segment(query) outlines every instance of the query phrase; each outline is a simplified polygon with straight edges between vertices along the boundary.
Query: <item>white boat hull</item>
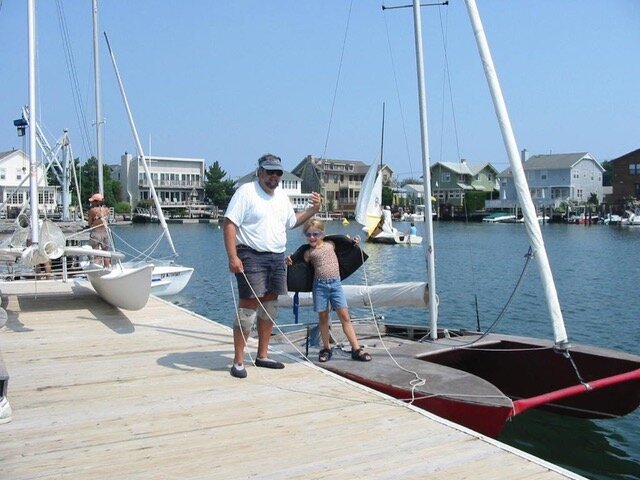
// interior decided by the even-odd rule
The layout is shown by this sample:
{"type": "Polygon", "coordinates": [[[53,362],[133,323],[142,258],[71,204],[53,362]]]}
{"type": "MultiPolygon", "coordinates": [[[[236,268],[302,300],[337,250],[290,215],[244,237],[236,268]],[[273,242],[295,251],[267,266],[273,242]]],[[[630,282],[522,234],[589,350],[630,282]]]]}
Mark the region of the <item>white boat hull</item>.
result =
{"type": "Polygon", "coordinates": [[[402,233],[398,231],[391,233],[382,231],[376,235],[368,237],[368,241],[375,243],[394,244],[412,244],[416,245],[422,243],[422,237],[417,235],[411,235],[402,233]]]}
{"type": "Polygon", "coordinates": [[[154,267],[151,263],[140,267],[134,268],[115,267],[112,269],[92,270],[87,272],[87,277],[94,289],[103,300],[116,307],[126,310],[140,310],[146,305],[151,291],[151,278],[154,267]]]}
{"type": "Polygon", "coordinates": [[[180,293],[187,285],[194,271],[193,267],[186,267],[178,265],[161,265],[154,267],[151,278],[151,294],[158,296],[168,296],[180,293]]]}

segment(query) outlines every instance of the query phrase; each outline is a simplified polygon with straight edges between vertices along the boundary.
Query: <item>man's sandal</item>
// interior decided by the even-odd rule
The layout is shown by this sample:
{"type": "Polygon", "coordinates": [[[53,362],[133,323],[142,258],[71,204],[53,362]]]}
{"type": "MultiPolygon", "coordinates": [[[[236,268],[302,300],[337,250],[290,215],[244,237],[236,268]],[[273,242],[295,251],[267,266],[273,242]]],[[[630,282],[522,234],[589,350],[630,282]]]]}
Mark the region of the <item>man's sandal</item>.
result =
{"type": "Polygon", "coordinates": [[[323,363],[328,361],[331,359],[332,353],[331,349],[328,349],[324,348],[326,349],[321,349],[319,353],[318,361],[323,363]]]}
{"type": "Polygon", "coordinates": [[[360,349],[354,350],[351,351],[351,356],[353,360],[354,360],[366,362],[373,360],[370,354],[364,351],[365,350],[361,347],[360,349]]]}

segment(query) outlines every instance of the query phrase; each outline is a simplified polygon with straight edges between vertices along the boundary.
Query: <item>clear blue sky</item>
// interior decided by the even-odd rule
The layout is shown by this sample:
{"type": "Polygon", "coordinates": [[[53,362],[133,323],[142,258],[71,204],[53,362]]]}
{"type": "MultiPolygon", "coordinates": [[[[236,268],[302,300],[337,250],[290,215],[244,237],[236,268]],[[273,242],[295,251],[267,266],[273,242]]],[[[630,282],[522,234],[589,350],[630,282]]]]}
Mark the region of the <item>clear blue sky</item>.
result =
{"type": "MultiPolygon", "coordinates": [[[[412,9],[382,11],[380,1],[354,0],[347,30],[351,2],[344,0],[224,0],[105,0],[100,2],[100,29],[109,34],[146,154],[205,158],[208,166],[218,160],[231,178],[246,174],[255,166],[257,158],[266,151],[282,156],[286,169],[291,169],[307,154],[375,163],[379,159],[382,103],[386,102],[384,158],[401,178],[420,176],[421,169],[412,9]],[[339,80],[338,73],[346,30],[346,41],[339,80]]],[[[589,151],[601,162],[640,148],[640,0],[477,0],[519,146],[532,154],[589,151]]],[[[507,162],[463,0],[453,0],[448,7],[422,8],[431,161],[491,162],[501,171],[507,162]],[[443,37],[446,41],[450,83],[445,82],[443,37]]],[[[91,137],[94,114],[90,0],[39,0],[38,13],[39,119],[52,140],[68,127],[76,153],[83,161],[96,151],[83,145],[63,50],[59,13],[62,9],[75,59],[75,72],[91,137]]],[[[26,0],[0,0],[0,49],[2,94],[0,98],[0,151],[24,147],[12,124],[27,100],[26,0]]],[[[106,163],[118,163],[123,151],[136,151],[102,35],[101,56],[106,163]]],[[[410,3],[406,0],[385,1],[387,6],[410,3]]]]}

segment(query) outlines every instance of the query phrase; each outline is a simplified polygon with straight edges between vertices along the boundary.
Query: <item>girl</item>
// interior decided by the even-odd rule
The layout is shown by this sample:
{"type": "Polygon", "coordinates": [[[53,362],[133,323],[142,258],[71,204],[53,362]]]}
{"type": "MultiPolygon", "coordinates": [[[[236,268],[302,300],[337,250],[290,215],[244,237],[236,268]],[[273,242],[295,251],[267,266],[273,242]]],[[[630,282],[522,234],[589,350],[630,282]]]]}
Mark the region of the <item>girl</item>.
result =
{"type": "MultiPolygon", "coordinates": [[[[336,311],[341,322],[343,330],[351,346],[351,353],[352,359],[360,361],[370,361],[372,357],[359,344],[349,314],[347,302],[343,290],[340,276],[338,259],[335,252],[335,246],[333,242],[324,240],[325,230],[324,223],[320,220],[313,218],[305,223],[303,230],[310,247],[304,254],[304,261],[312,264],[314,268],[313,295],[314,311],[318,313],[320,333],[323,345],[319,353],[319,362],[325,362],[331,359],[329,312],[330,305],[336,311]]],[[[360,242],[357,235],[353,240],[356,245],[360,242]]],[[[287,263],[291,265],[291,257],[287,257],[287,263]]]]}

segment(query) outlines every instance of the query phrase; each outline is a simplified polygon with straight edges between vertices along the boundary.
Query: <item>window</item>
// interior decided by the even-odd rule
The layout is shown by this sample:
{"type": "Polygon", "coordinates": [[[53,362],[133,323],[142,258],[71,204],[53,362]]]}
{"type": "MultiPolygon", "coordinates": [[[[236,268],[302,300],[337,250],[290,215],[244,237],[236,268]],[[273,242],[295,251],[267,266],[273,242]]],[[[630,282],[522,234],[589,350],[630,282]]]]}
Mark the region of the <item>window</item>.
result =
{"type": "Polygon", "coordinates": [[[17,168],[16,171],[16,178],[17,180],[21,180],[22,178],[23,172],[21,168],[17,168]]]}
{"type": "Polygon", "coordinates": [[[636,197],[639,197],[640,195],[640,183],[636,183],[635,186],[635,193],[636,197]]]}
{"type": "Polygon", "coordinates": [[[640,164],[636,163],[634,164],[629,164],[629,174],[632,175],[640,175],[640,164]]]}
{"type": "Polygon", "coordinates": [[[543,169],[540,173],[540,176],[541,180],[546,180],[548,175],[548,171],[544,170],[543,169]]]}
{"type": "Polygon", "coordinates": [[[577,189],[576,194],[577,198],[583,198],[583,190],[581,189],[577,189]]]}
{"type": "Polygon", "coordinates": [[[450,182],[450,173],[446,172],[445,172],[441,174],[441,178],[442,182],[450,182]]]}
{"type": "Polygon", "coordinates": [[[0,168],[0,180],[5,180],[6,178],[6,169],[4,168],[0,168]]]}

